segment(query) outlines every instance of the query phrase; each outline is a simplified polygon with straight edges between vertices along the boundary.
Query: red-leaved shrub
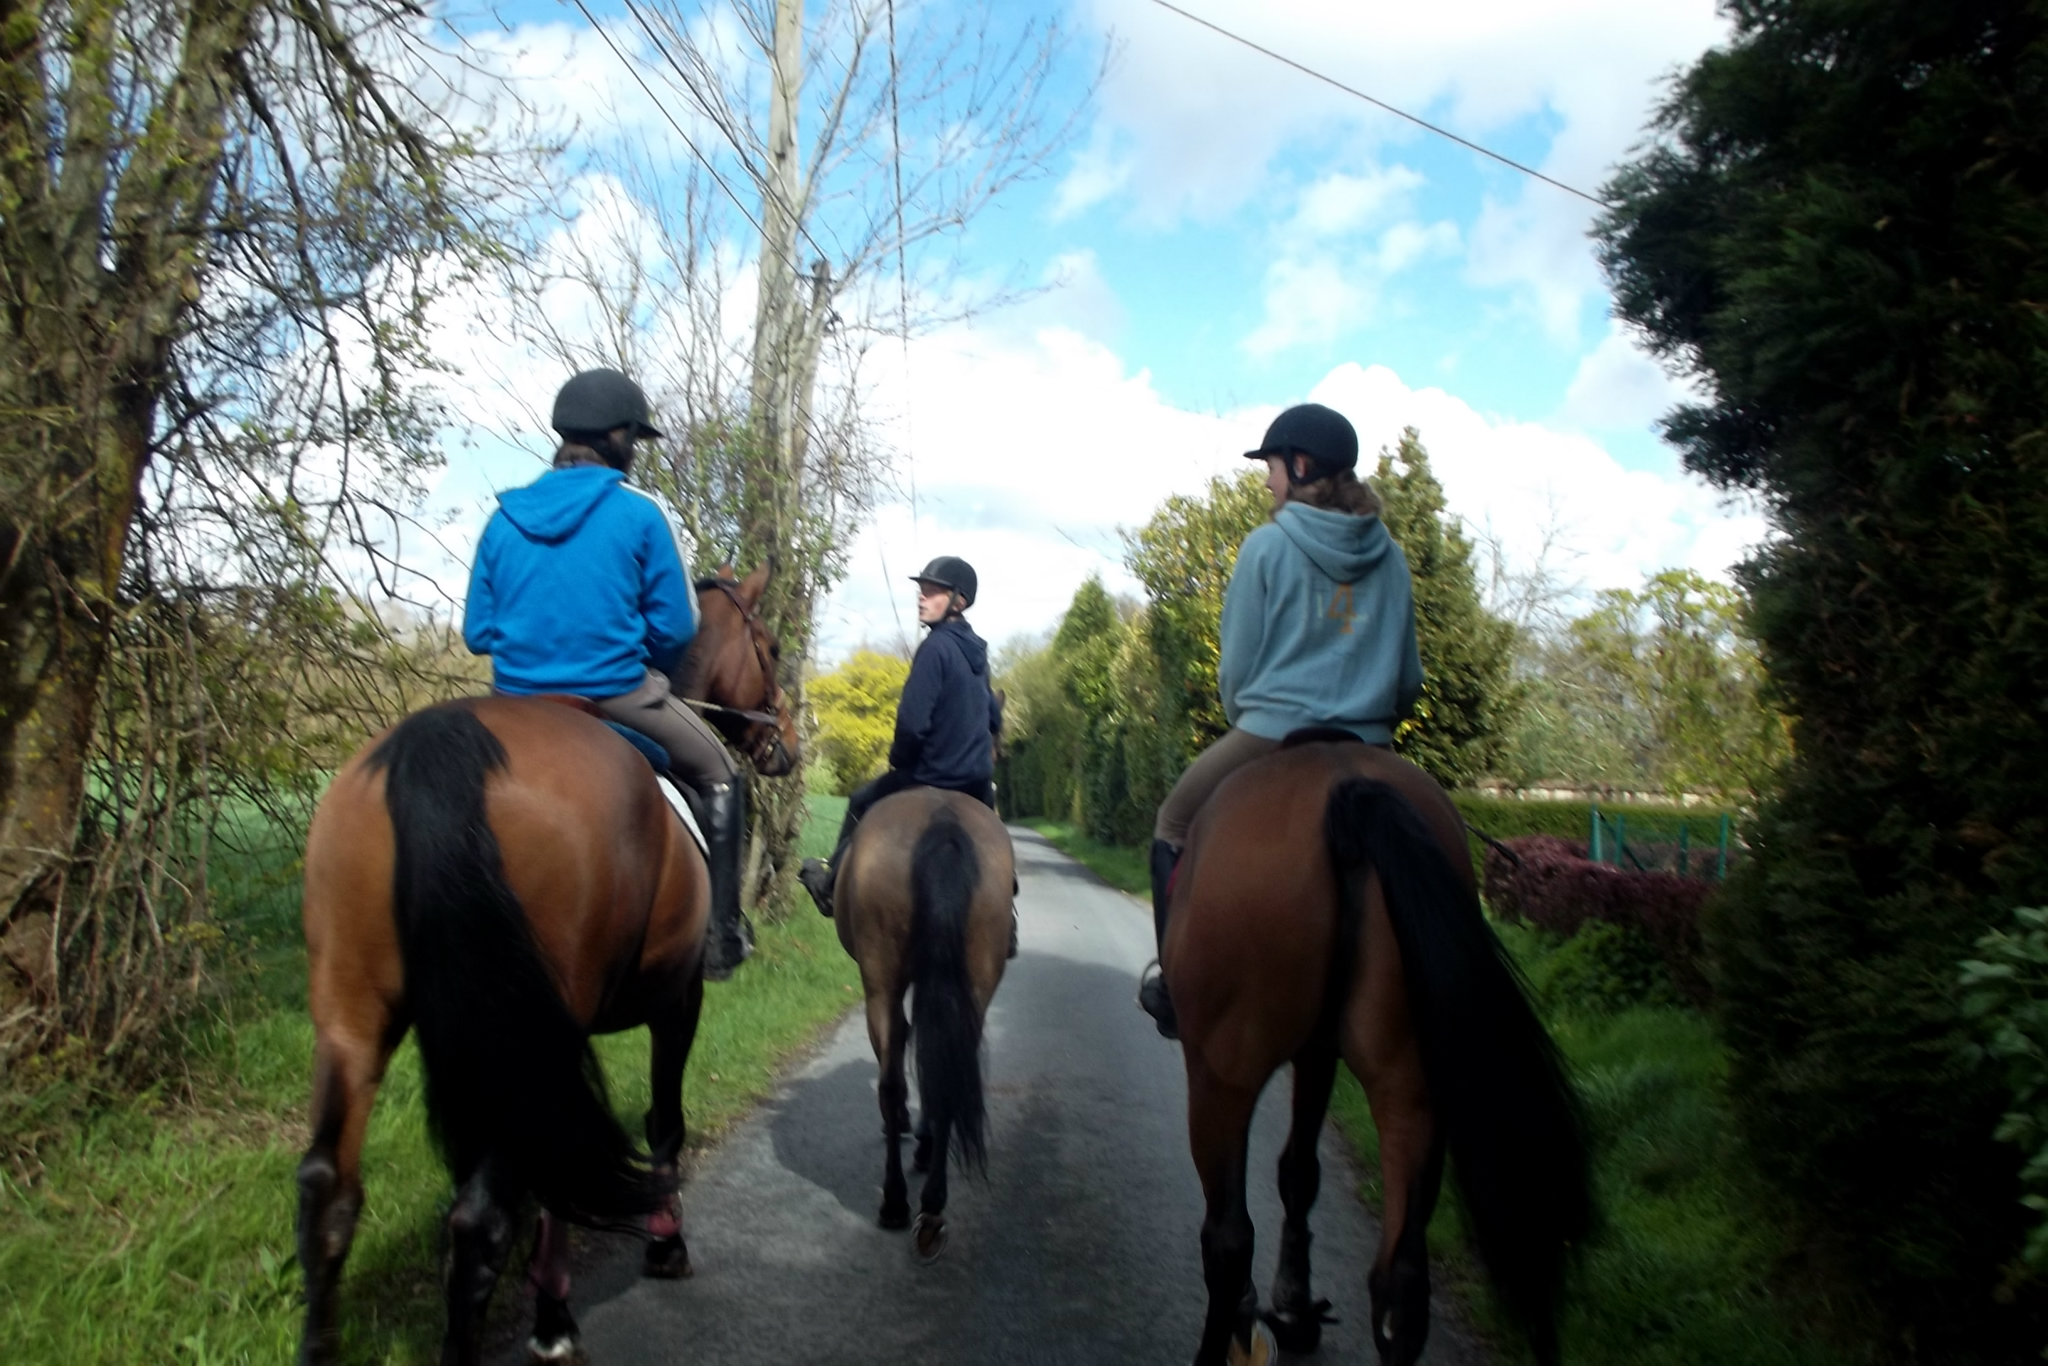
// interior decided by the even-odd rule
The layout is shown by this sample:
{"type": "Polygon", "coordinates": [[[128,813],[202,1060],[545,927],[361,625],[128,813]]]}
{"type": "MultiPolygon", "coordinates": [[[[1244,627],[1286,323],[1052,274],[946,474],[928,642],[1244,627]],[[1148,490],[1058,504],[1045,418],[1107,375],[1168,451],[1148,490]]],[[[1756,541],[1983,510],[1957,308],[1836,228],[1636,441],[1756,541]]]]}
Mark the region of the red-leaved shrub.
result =
{"type": "Polygon", "coordinates": [[[1699,1006],[1707,1002],[1711,992],[1701,959],[1701,911],[1716,885],[1705,880],[1656,871],[1622,870],[1588,860],[1581,844],[1558,836],[1538,835],[1510,839],[1488,849],[1484,866],[1484,892],[1495,914],[1510,922],[1524,923],[1570,938],[1586,921],[1596,920],[1640,931],[1656,951],[1681,997],[1699,1006]]]}

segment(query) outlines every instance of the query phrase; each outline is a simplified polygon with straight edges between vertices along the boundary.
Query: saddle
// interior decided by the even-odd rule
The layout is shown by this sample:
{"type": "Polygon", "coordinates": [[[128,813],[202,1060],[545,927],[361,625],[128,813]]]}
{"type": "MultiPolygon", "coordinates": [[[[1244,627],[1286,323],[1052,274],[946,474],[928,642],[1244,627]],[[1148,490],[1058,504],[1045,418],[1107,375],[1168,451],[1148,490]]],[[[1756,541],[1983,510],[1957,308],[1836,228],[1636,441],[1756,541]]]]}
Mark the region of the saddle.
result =
{"type": "Polygon", "coordinates": [[[672,772],[665,749],[652,738],[607,717],[590,698],[569,694],[537,694],[533,699],[565,706],[597,719],[623,738],[646,759],[656,778],[658,787],[701,852],[709,857],[708,842],[681,787],[672,772]]]}
{"type": "Polygon", "coordinates": [[[1279,748],[1284,750],[1315,743],[1367,744],[1358,734],[1344,728],[1331,726],[1316,726],[1303,728],[1290,732],[1281,740],[1279,748]]]}

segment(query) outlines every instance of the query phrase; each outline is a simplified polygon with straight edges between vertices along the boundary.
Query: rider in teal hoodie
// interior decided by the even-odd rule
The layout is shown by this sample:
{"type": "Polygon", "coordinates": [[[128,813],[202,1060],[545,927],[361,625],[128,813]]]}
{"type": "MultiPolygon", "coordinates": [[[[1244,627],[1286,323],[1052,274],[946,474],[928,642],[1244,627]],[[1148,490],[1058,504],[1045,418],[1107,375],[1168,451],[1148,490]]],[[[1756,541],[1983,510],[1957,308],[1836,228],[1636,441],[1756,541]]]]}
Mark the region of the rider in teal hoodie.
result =
{"type": "MultiPolygon", "coordinates": [[[[1411,709],[1422,688],[1410,573],[1404,556],[1380,519],[1378,497],[1356,477],[1357,437],[1348,419],[1322,405],[1304,403],[1279,414],[1250,458],[1266,460],[1275,519],[1251,532],[1242,545],[1225,597],[1220,626],[1219,692],[1230,729],[1191,763],[1159,808],[1150,860],[1156,934],[1163,945],[1172,873],[1191,823],[1202,804],[1228,774],[1271,751],[1291,732],[1315,728],[1341,729],[1372,745],[1390,745],[1395,724],[1411,709]]],[[[1172,1004],[1155,964],[1140,982],[1139,1002],[1169,1039],[1178,1035],[1172,1004]]]]}

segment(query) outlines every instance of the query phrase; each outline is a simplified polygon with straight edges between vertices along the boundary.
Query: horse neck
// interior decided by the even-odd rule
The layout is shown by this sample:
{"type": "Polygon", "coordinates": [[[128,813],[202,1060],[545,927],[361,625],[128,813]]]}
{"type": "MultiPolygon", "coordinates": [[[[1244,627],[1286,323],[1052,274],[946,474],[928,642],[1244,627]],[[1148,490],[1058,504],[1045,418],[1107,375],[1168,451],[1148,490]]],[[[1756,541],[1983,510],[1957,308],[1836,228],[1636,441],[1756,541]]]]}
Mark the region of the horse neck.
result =
{"type": "Polygon", "coordinates": [[[744,623],[740,624],[737,640],[732,627],[721,621],[716,624],[708,622],[692,642],[677,673],[679,694],[687,699],[748,710],[758,704],[759,698],[738,696],[736,677],[741,671],[735,660],[735,649],[747,644],[744,623]]]}

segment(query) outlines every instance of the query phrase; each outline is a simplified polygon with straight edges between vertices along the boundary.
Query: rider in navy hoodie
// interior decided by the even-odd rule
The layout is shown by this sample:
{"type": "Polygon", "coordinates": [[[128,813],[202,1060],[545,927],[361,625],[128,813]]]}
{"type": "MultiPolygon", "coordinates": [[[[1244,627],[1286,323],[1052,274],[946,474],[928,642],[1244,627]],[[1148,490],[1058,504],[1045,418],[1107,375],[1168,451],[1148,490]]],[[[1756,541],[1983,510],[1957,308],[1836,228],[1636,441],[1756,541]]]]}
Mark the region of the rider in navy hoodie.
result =
{"type": "Polygon", "coordinates": [[[853,792],[831,861],[806,860],[798,876],[824,915],[831,917],[836,872],[860,819],[878,800],[913,786],[930,786],[962,792],[993,807],[993,737],[1000,727],[1000,709],[989,684],[987,646],[961,616],[974,601],[978,583],[973,567],[958,557],[942,556],[932,560],[914,580],[919,586],[918,619],[931,631],[915,655],[899,703],[887,773],[853,792]]]}
{"type": "Polygon", "coordinates": [[[557,693],[589,698],[609,718],[660,743],[707,839],[713,910],[706,951],[706,976],[721,980],[752,951],[740,901],[740,854],[745,828],[745,780],[716,734],[671,693],[670,677],[697,628],[697,608],[682,543],[658,502],[624,483],[635,440],[663,435],[649,423],[649,405],[638,385],[616,370],[581,372],[565,384],[556,399],[552,423],[562,438],[552,469],[530,485],[505,492],[478,545],[465,611],[464,637],[471,652],[491,656],[495,690],[518,695],[557,693]]]}

